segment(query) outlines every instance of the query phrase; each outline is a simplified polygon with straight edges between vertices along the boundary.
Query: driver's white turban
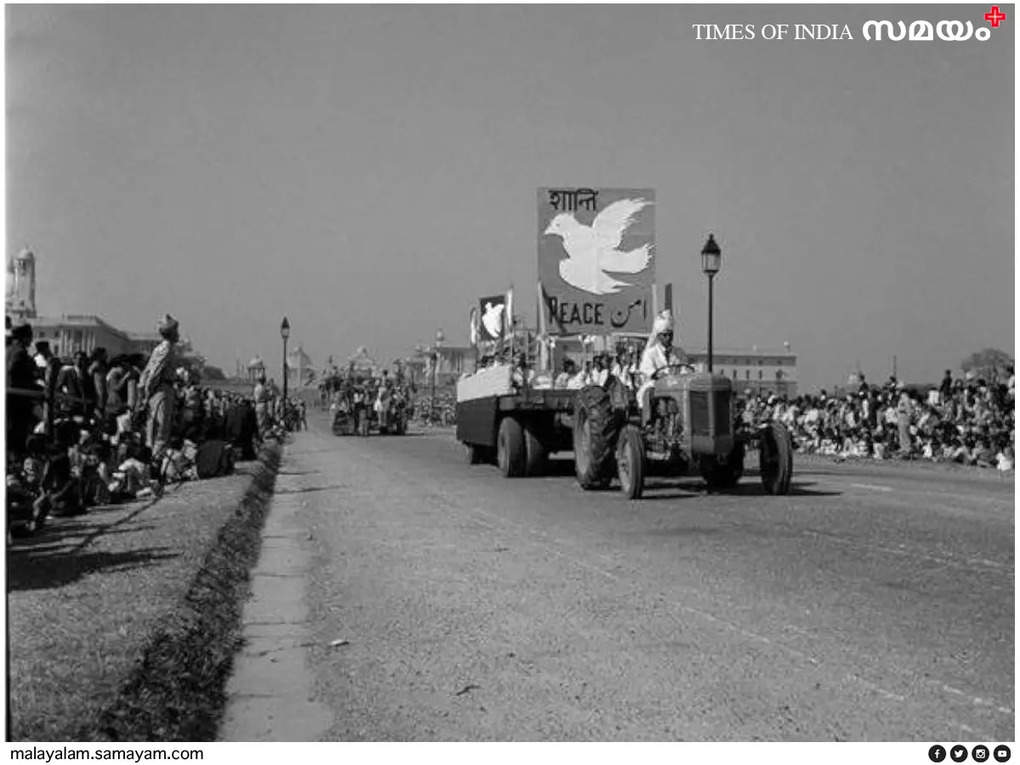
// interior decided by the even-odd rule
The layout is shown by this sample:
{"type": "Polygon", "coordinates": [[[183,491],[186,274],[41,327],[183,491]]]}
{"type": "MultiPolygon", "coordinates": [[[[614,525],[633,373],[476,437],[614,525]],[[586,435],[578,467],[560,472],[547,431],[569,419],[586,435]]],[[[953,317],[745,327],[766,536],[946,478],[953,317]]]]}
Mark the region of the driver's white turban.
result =
{"type": "Polygon", "coordinates": [[[673,319],[671,311],[667,309],[658,314],[653,323],[653,335],[657,335],[666,332],[673,332],[673,319]]]}

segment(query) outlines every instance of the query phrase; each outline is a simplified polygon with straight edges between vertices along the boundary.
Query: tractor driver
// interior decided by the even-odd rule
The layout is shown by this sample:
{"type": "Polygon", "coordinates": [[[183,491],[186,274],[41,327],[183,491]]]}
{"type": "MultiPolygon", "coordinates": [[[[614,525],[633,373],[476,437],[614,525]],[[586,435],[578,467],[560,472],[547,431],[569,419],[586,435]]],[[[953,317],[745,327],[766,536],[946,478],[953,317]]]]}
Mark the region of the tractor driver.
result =
{"type": "Polygon", "coordinates": [[[641,407],[645,391],[652,386],[655,375],[661,371],[670,367],[686,363],[686,357],[681,349],[673,349],[673,319],[671,311],[667,309],[661,312],[654,320],[652,331],[642,355],[639,370],[643,381],[636,398],[641,407]]]}

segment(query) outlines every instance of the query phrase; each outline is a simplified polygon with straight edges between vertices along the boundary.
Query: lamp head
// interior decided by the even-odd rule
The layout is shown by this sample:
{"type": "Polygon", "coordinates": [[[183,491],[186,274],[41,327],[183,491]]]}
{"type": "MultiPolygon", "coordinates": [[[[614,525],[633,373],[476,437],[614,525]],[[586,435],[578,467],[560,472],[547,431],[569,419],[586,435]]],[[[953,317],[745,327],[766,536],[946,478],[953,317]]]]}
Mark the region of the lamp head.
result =
{"type": "Polygon", "coordinates": [[[721,264],[721,250],[714,239],[714,235],[710,233],[708,238],[701,252],[703,272],[707,275],[713,276],[720,270],[721,264]]]}

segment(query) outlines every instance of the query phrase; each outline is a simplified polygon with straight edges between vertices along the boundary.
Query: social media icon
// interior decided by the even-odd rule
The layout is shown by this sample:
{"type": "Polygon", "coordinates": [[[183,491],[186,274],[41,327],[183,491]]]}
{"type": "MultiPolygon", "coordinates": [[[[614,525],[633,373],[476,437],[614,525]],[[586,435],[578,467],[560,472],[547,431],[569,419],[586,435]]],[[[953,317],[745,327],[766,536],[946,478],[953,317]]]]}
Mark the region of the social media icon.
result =
{"type": "Polygon", "coordinates": [[[941,763],[945,758],[947,753],[945,748],[941,745],[937,744],[929,747],[928,754],[929,758],[932,762],[941,763]]]}
{"type": "Polygon", "coordinates": [[[965,746],[961,745],[954,745],[950,750],[949,754],[951,759],[955,762],[962,762],[967,758],[968,752],[965,746]]]}
{"type": "Polygon", "coordinates": [[[971,753],[972,758],[975,762],[982,763],[987,761],[990,753],[988,747],[984,745],[977,745],[972,748],[971,753]]]}
{"type": "Polygon", "coordinates": [[[993,751],[993,756],[997,762],[1002,763],[1007,762],[1011,756],[1011,751],[1009,747],[1005,745],[997,745],[993,751]]]}

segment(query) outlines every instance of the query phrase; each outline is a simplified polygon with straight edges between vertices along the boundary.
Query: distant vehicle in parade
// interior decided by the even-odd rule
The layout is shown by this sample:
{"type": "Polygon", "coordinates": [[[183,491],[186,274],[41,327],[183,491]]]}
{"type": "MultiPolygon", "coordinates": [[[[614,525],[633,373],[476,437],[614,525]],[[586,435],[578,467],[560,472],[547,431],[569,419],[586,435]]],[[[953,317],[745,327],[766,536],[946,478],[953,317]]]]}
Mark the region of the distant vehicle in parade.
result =
{"type": "Polygon", "coordinates": [[[406,433],[410,414],[410,407],[408,398],[401,385],[388,384],[367,376],[351,375],[330,382],[328,388],[332,393],[334,414],[332,424],[332,432],[338,436],[358,435],[366,436],[373,432],[385,435],[402,435],[406,433]]]}

